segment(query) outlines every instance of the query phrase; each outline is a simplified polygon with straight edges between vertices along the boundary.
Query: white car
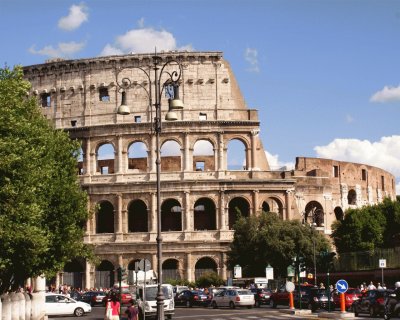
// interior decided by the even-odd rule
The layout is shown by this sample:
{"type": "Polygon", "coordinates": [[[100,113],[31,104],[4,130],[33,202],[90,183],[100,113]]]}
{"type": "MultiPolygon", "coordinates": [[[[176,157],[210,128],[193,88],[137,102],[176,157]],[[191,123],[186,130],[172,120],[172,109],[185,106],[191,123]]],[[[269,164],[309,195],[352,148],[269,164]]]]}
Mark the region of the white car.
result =
{"type": "Polygon", "coordinates": [[[250,290],[244,289],[229,289],[225,290],[222,290],[216,293],[213,298],[211,304],[212,308],[224,307],[228,307],[232,308],[244,306],[248,308],[252,308],[255,303],[254,294],[250,290]]]}
{"type": "Polygon", "coordinates": [[[90,305],[84,302],[77,301],[62,294],[46,293],[46,297],[45,304],[46,315],[74,315],[78,317],[82,316],[86,313],[90,313],[92,309],[90,305]]]}

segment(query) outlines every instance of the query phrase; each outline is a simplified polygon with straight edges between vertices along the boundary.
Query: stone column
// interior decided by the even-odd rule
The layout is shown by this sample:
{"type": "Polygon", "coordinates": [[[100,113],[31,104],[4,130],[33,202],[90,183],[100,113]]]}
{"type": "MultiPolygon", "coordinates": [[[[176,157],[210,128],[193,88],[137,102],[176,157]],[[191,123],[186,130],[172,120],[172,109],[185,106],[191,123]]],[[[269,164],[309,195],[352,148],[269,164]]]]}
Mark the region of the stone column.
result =
{"type": "Polygon", "coordinates": [[[150,154],[149,160],[150,162],[150,172],[152,173],[156,173],[156,138],[155,134],[153,135],[151,135],[150,154]]]}
{"type": "Polygon", "coordinates": [[[85,166],[84,170],[85,170],[84,174],[86,175],[90,175],[92,174],[91,159],[91,150],[90,152],[91,147],[91,143],[90,138],[87,138],[86,140],[85,153],[85,166]]]}
{"type": "Polygon", "coordinates": [[[90,161],[91,167],[90,165],[91,171],[91,175],[95,175],[97,172],[97,152],[91,152],[90,155],[90,161]]]}
{"type": "Polygon", "coordinates": [[[224,253],[221,253],[221,271],[220,275],[223,279],[227,279],[227,269],[226,265],[227,257],[226,253],[222,252],[224,253]]]}
{"type": "Polygon", "coordinates": [[[227,169],[225,164],[224,161],[224,139],[223,132],[220,132],[218,135],[218,150],[217,148],[218,156],[218,168],[217,166],[218,171],[225,170],[227,169]]]}
{"type": "Polygon", "coordinates": [[[183,164],[184,162],[184,171],[193,171],[193,169],[191,165],[190,149],[190,145],[189,136],[188,132],[185,132],[184,135],[184,150],[183,155],[184,159],[183,164]]]}
{"type": "Polygon", "coordinates": [[[292,189],[287,189],[285,193],[285,208],[286,214],[284,215],[286,220],[290,220],[291,218],[291,195],[293,191],[292,189]]]}
{"type": "Polygon", "coordinates": [[[219,199],[219,218],[220,216],[219,223],[219,229],[222,230],[227,230],[228,228],[228,224],[226,211],[225,204],[225,195],[224,190],[220,190],[219,199]]]}
{"type": "Polygon", "coordinates": [[[192,254],[190,253],[186,253],[186,277],[190,282],[194,281],[194,271],[192,265],[192,254]]]}
{"type": "Polygon", "coordinates": [[[259,131],[257,130],[252,130],[251,135],[251,165],[249,168],[249,170],[251,166],[251,170],[257,170],[259,169],[258,166],[256,153],[257,149],[256,147],[257,145],[257,138],[259,131]]]}
{"type": "Polygon", "coordinates": [[[92,283],[94,283],[91,278],[91,272],[92,266],[87,260],[85,263],[85,288],[90,289],[92,287],[92,283]]]}
{"type": "Polygon", "coordinates": [[[183,223],[184,231],[189,231],[187,232],[193,231],[193,222],[192,213],[193,209],[191,206],[190,197],[190,193],[189,191],[185,191],[184,194],[185,195],[184,200],[184,208],[183,223]]]}
{"type": "Polygon", "coordinates": [[[150,232],[157,232],[157,197],[156,193],[151,193],[151,205],[149,214],[150,226],[150,232]]]}
{"type": "Polygon", "coordinates": [[[123,206],[122,195],[120,194],[116,194],[117,200],[117,224],[116,237],[116,241],[123,241],[122,226],[122,204],[123,206]]]}
{"type": "Polygon", "coordinates": [[[117,170],[116,174],[117,173],[121,174],[125,172],[125,168],[123,158],[122,136],[121,135],[117,135],[117,151],[116,151],[118,162],[117,170]]]}
{"type": "Polygon", "coordinates": [[[259,209],[258,201],[259,191],[257,190],[253,190],[253,215],[257,215],[258,207],[259,209]]]}

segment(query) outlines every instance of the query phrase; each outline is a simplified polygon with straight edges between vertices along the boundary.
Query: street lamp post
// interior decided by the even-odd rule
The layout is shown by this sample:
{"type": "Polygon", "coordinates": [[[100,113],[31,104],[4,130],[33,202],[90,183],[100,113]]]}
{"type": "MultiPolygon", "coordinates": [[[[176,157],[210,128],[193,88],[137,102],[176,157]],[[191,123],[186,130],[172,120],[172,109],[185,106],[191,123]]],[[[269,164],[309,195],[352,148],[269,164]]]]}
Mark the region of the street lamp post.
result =
{"type": "Polygon", "coordinates": [[[316,248],[315,237],[315,233],[314,235],[316,225],[315,222],[313,222],[312,227],[313,233],[312,237],[313,243],[313,255],[314,273],[314,283],[316,287],[317,285],[317,276],[316,259],[316,248]]]}
{"type": "Polygon", "coordinates": [[[177,60],[169,60],[165,63],[160,65],[161,58],[157,54],[153,56],[153,64],[148,66],[148,71],[141,67],[132,66],[134,67],[119,68],[116,73],[117,86],[122,92],[122,99],[121,104],[118,108],[117,113],[123,115],[129,115],[130,109],[126,102],[126,94],[125,90],[133,86],[138,85],[146,91],[149,101],[150,108],[152,105],[152,82],[150,69],[154,69],[154,104],[155,110],[154,129],[156,140],[156,193],[157,202],[156,206],[157,214],[157,274],[158,272],[157,283],[158,287],[157,294],[157,320],[164,320],[164,295],[162,289],[162,245],[161,222],[161,174],[160,139],[160,134],[162,130],[161,111],[161,98],[163,90],[168,88],[167,92],[169,100],[169,110],[164,119],[171,121],[177,120],[177,115],[174,110],[183,109],[183,104],[179,97],[179,82],[182,72],[182,66],[177,60]],[[118,79],[121,72],[126,69],[138,69],[142,71],[147,78],[148,82],[148,88],[136,81],[133,81],[127,77],[123,77],[120,83],[118,79]],[[178,66],[179,70],[170,71],[165,68],[168,66],[178,66]],[[162,78],[165,74],[166,80],[162,83],[162,78]]]}

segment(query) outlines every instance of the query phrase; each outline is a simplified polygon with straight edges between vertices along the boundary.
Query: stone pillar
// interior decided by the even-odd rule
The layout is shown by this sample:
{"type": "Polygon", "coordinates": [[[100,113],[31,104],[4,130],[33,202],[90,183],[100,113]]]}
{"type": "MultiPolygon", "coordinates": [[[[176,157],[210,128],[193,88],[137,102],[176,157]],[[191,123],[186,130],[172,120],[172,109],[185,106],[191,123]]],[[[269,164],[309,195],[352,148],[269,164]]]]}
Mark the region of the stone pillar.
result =
{"type": "Polygon", "coordinates": [[[258,203],[258,199],[259,191],[257,190],[253,190],[253,214],[254,216],[257,215],[258,207],[259,209],[258,203]]]}
{"type": "Polygon", "coordinates": [[[90,138],[86,138],[85,149],[84,153],[85,159],[84,171],[84,175],[90,175],[91,173],[91,169],[90,160],[91,162],[90,149],[91,145],[90,142],[90,138]]]}
{"type": "Polygon", "coordinates": [[[193,231],[193,219],[192,215],[193,209],[191,205],[190,198],[190,193],[189,191],[185,191],[184,194],[185,195],[184,200],[184,208],[183,223],[184,231],[193,231]]]}
{"type": "Polygon", "coordinates": [[[228,228],[228,224],[226,211],[225,204],[225,195],[224,190],[220,190],[219,205],[219,218],[220,216],[219,223],[219,229],[222,230],[227,230],[228,228]]]}
{"type": "Polygon", "coordinates": [[[251,170],[257,170],[259,169],[258,166],[256,152],[257,150],[256,145],[257,147],[257,138],[259,131],[257,130],[252,130],[251,135],[251,170]]]}
{"type": "Polygon", "coordinates": [[[117,224],[116,237],[116,242],[123,241],[122,226],[122,203],[123,203],[121,194],[116,194],[117,200],[117,224]]]}
{"type": "Polygon", "coordinates": [[[151,193],[151,203],[149,219],[150,221],[150,232],[157,232],[157,200],[156,193],[151,193]]]}
{"type": "Polygon", "coordinates": [[[85,263],[85,287],[86,289],[90,289],[92,287],[91,282],[92,284],[91,273],[91,268],[92,268],[91,264],[87,261],[85,263]]]}
{"type": "Polygon", "coordinates": [[[90,169],[91,175],[95,175],[97,172],[97,152],[91,152],[90,155],[90,169]]]}
{"type": "Polygon", "coordinates": [[[285,210],[286,211],[285,218],[286,220],[290,220],[291,218],[291,194],[292,194],[294,190],[290,189],[287,189],[285,195],[285,205],[286,203],[285,210]]]}
{"type": "Polygon", "coordinates": [[[156,138],[155,134],[151,136],[150,154],[149,160],[150,162],[150,172],[152,173],[156,173],[156,138]]]}
{"type": "Polygon", "coordinates": [[[225,164],[224,161],[224,141],[223,132],[220,132],[218,135],[218,150],[217,148],[218,156],[218,168],[217,166],[218,171],[225,170],[227,169],[225,164]]]}
{"type": "Polygon", "coordinates": [[[184,171],[193,171],[192,165],[191,164],[190,149],[190,145],[189,136],[188,132],[185,132],[184,137],[184,150],[183,155],[184,159],[183,164],[184,162],[184,171]]]}
{"type": "Polygon", "coordinates": [[[186,277],[189,282],[191,282],[195,280],[193,267],[192,266],[192,254],[190,253],[186,253],[186,277]]]}
{"type": "Polygon", "coordinates": [[[223,252],[222,254],[221,252],[221,271],[220,275],[225,281],[227,278],[227,270],[226,268],[227,254],[223,252]]]}
{"type": "Polygon", "coordinates": [[[157,279],[158,279],[158,266],[157,259],[157,255],[156,253],[152,255],[151,258],[151,262],[153,271],[157,273],[157,279]]]}
{"type": "Polygon", "coordinates": [[[11,320],[11,310],[12,304],[11,299],[8,293],[6,293],[1,296],[2,310],[2,320],[11,320]]]}
{"type": "Polygon", "coordinates": [[[118,161],[117,172],[117,173],[121,174],[125,172],[125,168],[123,158],[122,136],[121,135],[117,135],[117,150],[116,152],[118,161]]]}

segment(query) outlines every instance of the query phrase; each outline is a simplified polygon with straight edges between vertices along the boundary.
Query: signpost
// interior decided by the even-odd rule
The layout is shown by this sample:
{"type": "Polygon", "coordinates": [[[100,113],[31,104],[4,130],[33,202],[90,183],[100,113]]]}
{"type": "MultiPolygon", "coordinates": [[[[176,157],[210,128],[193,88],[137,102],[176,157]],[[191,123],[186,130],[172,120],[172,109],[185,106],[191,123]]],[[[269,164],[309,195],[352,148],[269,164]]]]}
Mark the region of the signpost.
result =
{"type": "Polygon", "coordinates": [[[290,309],[294,309],[293,290],[294,292],[295,287],[294,283],[289,281],[290,282],[286,282],[285,289],[289,294],[289,305],[290,309]]]}
{"type": "Polygon", "coordinates": [[[242,278],[242,269],[240,265],[235,265],[234,268],[234,278],[242,278]]]}
{"type": "Polygon", "coordinates": [[[269,265],[266,268],[266,275],[267,281],[269,280],[273,280],[274,278],[274,268],[269,265]]]}
{"type": "MultiPolygon", "coordinates": [[[[345,305],[345,300],[344,293],[347,292],[349,286],[346,280],[341,279],[336,282],[336,289],[340,294],[340,308],[342,313],[346,312],[345,305]]],[[[329,288],[328,289],[329,291],[329,288]]]]}
{"type": "Polygon", "coordinates": [[[386,259],[379,259],[379,266],[382,270],[382,286],[384,283],[384,268],[386,268],[386,259]]]}

